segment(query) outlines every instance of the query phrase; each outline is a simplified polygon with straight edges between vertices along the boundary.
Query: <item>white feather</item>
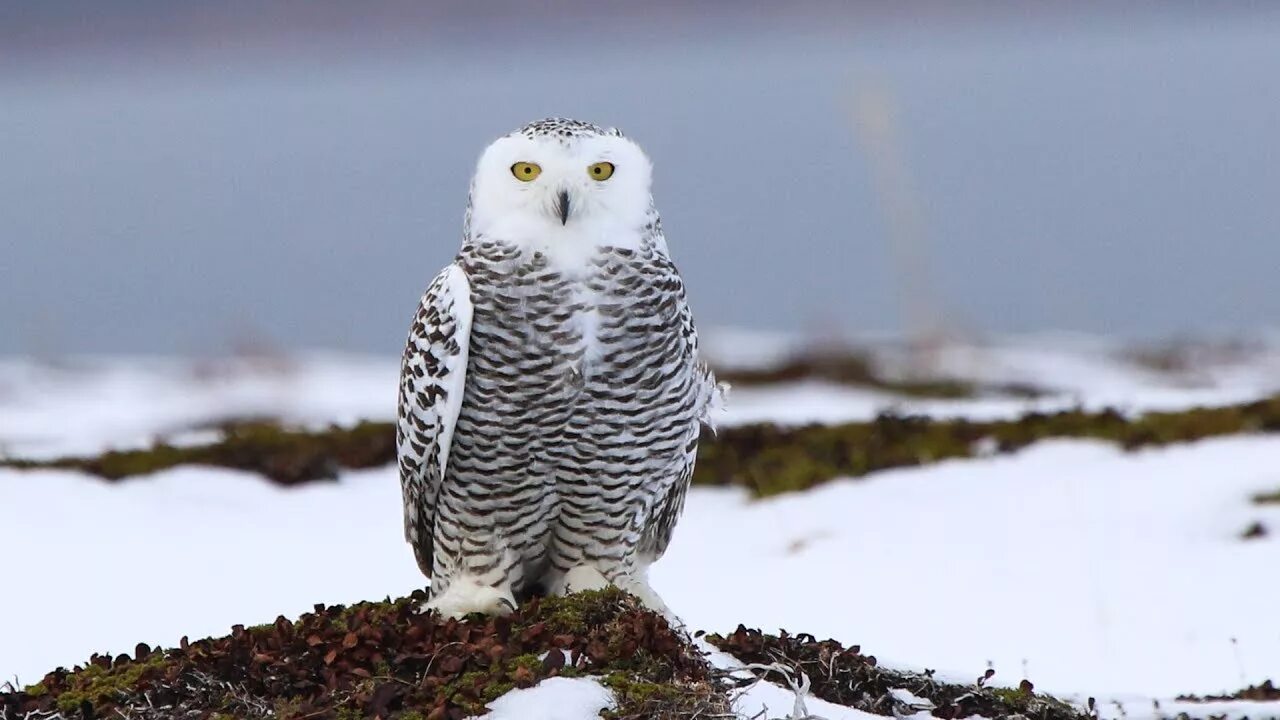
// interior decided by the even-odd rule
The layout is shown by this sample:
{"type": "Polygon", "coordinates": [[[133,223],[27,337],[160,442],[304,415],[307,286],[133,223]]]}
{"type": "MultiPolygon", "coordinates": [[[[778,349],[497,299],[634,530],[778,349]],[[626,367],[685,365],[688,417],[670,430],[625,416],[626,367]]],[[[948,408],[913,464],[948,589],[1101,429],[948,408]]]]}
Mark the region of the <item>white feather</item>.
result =
{"type": "Polygon", "coordinates": [[[442,271],[446,296],[451,308],[455,326],[454,337],[460,351],[446,360],[445,364],[449,371],[443,386],[447,394],[443,406],[438,410],[440,426],[437,449],[441,478],[445,477],[453,434],[463,401],[468,360],[473,312],[470,284],[465,272],[458,264],[451,264],[442,271]]]}

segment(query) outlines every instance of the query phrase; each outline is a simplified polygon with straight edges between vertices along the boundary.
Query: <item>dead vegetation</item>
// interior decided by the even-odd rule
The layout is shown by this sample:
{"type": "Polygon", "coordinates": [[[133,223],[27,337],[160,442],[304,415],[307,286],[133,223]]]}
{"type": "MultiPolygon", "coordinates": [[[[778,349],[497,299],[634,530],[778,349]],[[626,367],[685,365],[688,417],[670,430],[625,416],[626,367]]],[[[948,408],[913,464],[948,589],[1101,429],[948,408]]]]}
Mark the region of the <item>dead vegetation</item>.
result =
{"type": "Polygon", "coordinates": [[[723,429],[717,438],[700,448],[694,484],[747,486],[759,497],[806,489],[838,477],[856,477],[884,469],[922,465],[942,460],[974,457],[982,454],[1014,452],[1042,440],[1057,438],[1089,439],[1115,443],[1127,451],[1236,434],[1280,431],[1280,397],[1240,405],[1145,414],[1134,418],[1109,409],[1096,412],[1071,410],[1049,413],[1031,412],[1013,420],[975,421],[886,414],[868,422],[786,428],[770,425],[753,425],[723,429]]]}
{"type": "Polygon", "coordinates": [[[827,701],[877,715],[900,718],[924,711],[937,718],[957,719],[978,716],[988,718],[1036,718],[1040,720],[1083,720],[1090,716],[1083,711],[1055,698],[1035,692],[1030,681],[1023,678],[1016,689],[989,685],[995,674],[989,670],[968,685],[948,683],[935,678],[933,671],[909,672],[881,667],[874,656],[863,654],[858,646],[847,648],[833,640],[820,641],[808,634],[768,635],[741,625],[729,636],[709,636],[708,641],[747,665],[764,668],[776,668],[779,673],[803,674],[813,695],[827,701]]]}
{"type": "Polygon", "coordinates": [[[1269,536],[1269,531],[1266,525],[1259,521],[1254,521],[1247,526],[1238,536],[1243,540],[1256,540],[1265,538],[1269,536]]]}
{"type": "Polygon", "coordinates": [[[235,626],[227,636],[191,642],[184,637],[175,649],[153,649],[141,643],[129,654],[98,655],[72,670],[58,668],[28,688],[0,687],[0,720],[59,720],[104,718],[232,720],[354,720],[361,717],[406,720],[454,720],[487,713],[486,705],[512,689],[530,687],[547,678],[591,676],[610,690],[616,702],[600,714],[606,720],[709,720],[733,718],[733,692],[761,678],[807,690],[817,697],[890,718],[925,711],[939,718],[985,717],[1078,720],[1084,715],[1064,702],[1039,694],[1024,680],[1019,689],[991,687],[989,672],[968,685],[942,683],[929,671],[918,673],[881,668],[873,656],[804,634],[771,636],[741,627],[728,636],[709,636],[708,640],[745,664],[748,670],[715,670],[685,634],[616,589],[531,601],[506,618],[473,616],[461,622],[415,611],[423,593],[406,598],[330,607],[321,606],[293,621],[280,616],[273,623],[254,627],[235,626]]]}
{"type": "Polygon", "coordinates": [[[761,369],[739,368],[716,369],[717,378],[738,386],[766,385],[771,383],[815,380],[885,391],[907,397],[949,399],[971,398],[980,395],[998,395],[1023,398],[1036,398],[1047,394],[1044,390],[1025,383],[981,384],[959,379],[943,377],[914,378],[898,377],[880,370],[870,353],[846,350],[832,351],[810,350],[793,356],[776,365],[761,369]]]}
{"type": "Polygon", "coordinates": [[[1229,694],[1201,696],[1195,695],[1183,695],[1177,697],[1177,701],[1201,703],[1245,700],[1246,701],[1280,701],[1280,688],[1272,680],[1268,679],[1257,685],[1251,685],[1242,689],[1229,694]]]}
{"type": "Polygon", "coordinates": [[[1252,496],[1252,502],[1259,505],[1276,504],[1280,505],[1280,489],[1275,490],[1277,491],[1256,494],[1252,496]]]}
{"type": "MultiPolygon", "coordinates": [[[[880,470],[995,453],[1013,452],[1045,439],[1074,438],[1113,442],[1128,451],[1229,435],[1280,432],[1280,396],[1243,404],[1129,416],[1110,409],[1091,413],[1080,409],[1048,413],[1032,412],[1011,420],[979,421],[884,414],[868,422],[790,427],[762,424],[722,428],[702,441],[693,482],[698,485],[744,486],[760,497],[809,488],[838,477],[856,477],[880,470]]],[[[91,458],[64,458],[47,461],[0,460],[0,467],[77,469],[113,481],[185,464],[206,464],[260,473],[274,482],[287,485],[335,478],[340,470],[390,465],[396,458],[392,423],[365,422],[350,428],[333,427],[317,431],[285,428],[270,421],[224,424],[222,440],[203,446],[177,447],[159,443],[148,449],[110,452],[91,458]]],[[[1273,495],[1258,495],[1253,500],[1259,504],[1278,501],[1273,495]]]]}
{"type": "Polygon", "coordinates": [[[688,710],[706,717],[727,712],[727,694],[713,679],[711,669],[684,636],[623,592],[610,589],[530,602],[510,616],[448,620],[415,611],[423,593],[395,601],[317,608],[294,621],[281,617],[269,625],[247,628],[237,624],[227,636],[190,642],[184,637],[178,647],[162,651],[139,643],[132,654],[98,655],[73,670],[57,669],[32,686],[0,693],[0,718],[201,718],[205,720],[276,718],[283,720],[352,720],[356,718],[396,718],[400,720],[455,720],[487,712],[485,705],[513,688],[529,687],[546,678],[591,675],[613,691],[618,704],[604,713],[606,720],[689,717],[688,710]]]}
{"type": "Polygon", "coordinates": [[[290,485],[319,480],[334,480],[341,469],[355,469],[381,466],[394,461],[396,451],[393,424],[380,422],[363,422],[348,428],[333,426],[320,430],[289,428],[271,420],[255,419],[247,421],[229,421],[213,427],[223,435],[219,441],[202,445],[177,446],[159,442],[146,449],[111,451],[92,457],[69,457],[43,461],[0,459],[0,466],[19,468],[47,468],[79,470],[109,480],[117,480],[156,472],[180,465],[209,465],[258,473],[279,484],[290,485]]]}

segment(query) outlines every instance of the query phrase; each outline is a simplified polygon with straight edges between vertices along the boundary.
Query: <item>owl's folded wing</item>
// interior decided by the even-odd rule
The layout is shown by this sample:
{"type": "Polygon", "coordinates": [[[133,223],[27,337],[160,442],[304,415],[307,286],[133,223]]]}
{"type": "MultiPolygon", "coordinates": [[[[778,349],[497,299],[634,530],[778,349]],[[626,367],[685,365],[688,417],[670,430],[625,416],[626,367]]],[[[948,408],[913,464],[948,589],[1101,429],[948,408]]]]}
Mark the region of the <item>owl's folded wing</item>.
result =
{"type": "Polygon", "coordinates": [[[435,507],[446,472],[453,433],[463,402],[473,310],[469,281],[464,270],[455,263],[448,266],[433,280],[423,297],[412,324],[402,362],[398,403],[397,446],[404,510],[405,538],[412,546],[422,573],[430,576],[432,567],[432,543],[435,507]]]}
{"type": "Polygon", "coordinates": [[[682,340],[680,345],[685,366],[692,375],[689,387],[690,399],[694,412],[686,432],[686,439],[676,463],[677,472],[669,474],[666,487],[661,488],[641,541],[639,551],[643,562],[651,563],[664,554],[684,505],[685,496],[693,475],[702,424],[713,426],[715,412],[722,403],[727,389],[727,384],[717,384],[713,373],[698,353],[698,337],[686,298],[682,281],[672,267],[672,282],[677,283],[676,326],[682,340]]]}

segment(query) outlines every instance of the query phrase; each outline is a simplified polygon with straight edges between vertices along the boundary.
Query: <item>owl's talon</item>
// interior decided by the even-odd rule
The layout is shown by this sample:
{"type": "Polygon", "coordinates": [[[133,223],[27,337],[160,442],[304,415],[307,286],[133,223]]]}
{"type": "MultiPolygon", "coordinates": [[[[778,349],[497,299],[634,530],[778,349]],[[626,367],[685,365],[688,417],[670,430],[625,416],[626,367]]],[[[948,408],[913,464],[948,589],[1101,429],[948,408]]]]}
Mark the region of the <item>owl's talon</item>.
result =
{"type": "Polygon", "coordinates": [[[436,611],[444,618],[461,619],[472,613],[480,613],[484,615],[509,615],[517,608],[515,601],[508,588],[498,588],[480,584],[472,578],[462,577],[453,580],[441,595],[432,598],[420,607],[422,612],[436,611]]]}

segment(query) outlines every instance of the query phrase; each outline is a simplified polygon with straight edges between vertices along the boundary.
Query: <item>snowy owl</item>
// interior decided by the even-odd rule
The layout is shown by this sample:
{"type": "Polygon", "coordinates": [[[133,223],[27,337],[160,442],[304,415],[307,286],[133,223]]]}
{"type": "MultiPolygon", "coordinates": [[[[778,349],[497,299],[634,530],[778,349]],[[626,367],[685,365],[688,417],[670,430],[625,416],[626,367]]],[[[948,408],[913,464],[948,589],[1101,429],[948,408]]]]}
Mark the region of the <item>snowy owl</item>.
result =
{"type": "Polygon", "coordinates": [[[403,358],[398,403],[397,442],[406,536],[422,572],[431,578],[428,608],[454,618],[472,612],[503,614],[531,595],[618,586],[653,609],[667,610],[646,582],[646,569],[667,549],[692,474],[701,425],[724,392],[698,354],[698,341],[681,278],[672,262],[651,195],[651,163],[640,147],[617,130],[568,119],[539,120],[493,142],[481,155],[471,185],[460,252],[430,283],[412,322],[403,358]]]}

